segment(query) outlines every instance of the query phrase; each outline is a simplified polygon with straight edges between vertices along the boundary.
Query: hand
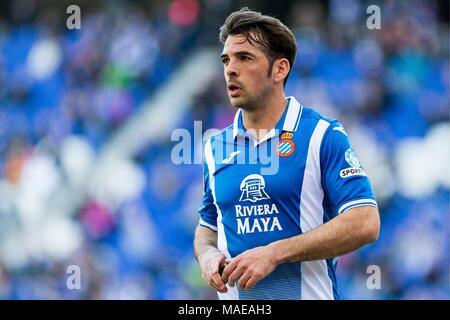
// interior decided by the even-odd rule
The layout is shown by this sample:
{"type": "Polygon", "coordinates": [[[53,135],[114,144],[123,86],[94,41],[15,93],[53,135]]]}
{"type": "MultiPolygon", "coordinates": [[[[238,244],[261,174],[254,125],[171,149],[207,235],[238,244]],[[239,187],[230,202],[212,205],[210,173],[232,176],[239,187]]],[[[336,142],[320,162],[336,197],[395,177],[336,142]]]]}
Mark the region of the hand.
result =
{"type": "Polygon", "coordinates": [[[226,266],[222,274],[222,281],[233,287],[235,282],[238,280],[238,288],[242,290],[247,290],[252,288],[259,281],[264,278],[274,270],[278,264],[276,261],[276,256],[272,247],[268,246],[261,246],[245,251],[231,260],[226,259],[226,266]]]}
{"type": "Polygon", "coordinates": [[[227,292],[226,284],[222,280],[220,272],[226,264],[225,262],[226,258],[224,254],[220,251],[216,250],[211,250],[202,254],[198,259],[202,274],[203,279],[213,288],[219,292],[223,293],[227,292]]]}

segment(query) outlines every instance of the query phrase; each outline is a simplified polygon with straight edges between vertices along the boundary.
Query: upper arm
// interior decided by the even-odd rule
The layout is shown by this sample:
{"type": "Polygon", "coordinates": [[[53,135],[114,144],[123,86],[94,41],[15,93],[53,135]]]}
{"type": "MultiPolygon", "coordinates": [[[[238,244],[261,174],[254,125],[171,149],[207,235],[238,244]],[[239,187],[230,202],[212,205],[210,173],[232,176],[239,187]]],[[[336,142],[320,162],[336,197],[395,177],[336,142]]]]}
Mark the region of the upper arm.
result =
{"type": "MultiPolygon", "coordinates": [[[[210,229],[217,232],[217,209],[211,184],[210,174],[211,175],[205,156],[203,162],[203,191],[202,202],[198,211],[200,215],[199,221],[199,225],[210,229]]],[[[205,152],[210,152],[205,146],[205,152]]],[[[206,142],[210,144],[210,141],[206,142]]]]}
{"type": "Polygon", "coordinates": [[[320,158],[322,175],[322,184],[325,192],[333,207],[335,213],[339,214],[354,208],[365,206],[377,206],[376,199],[372,189],[370,181],[359,161],[354,150],[352,148],[347,134],[344,130],[339,122],[335,121],[329,127],[322,141],[320,158]]]}
{"type": "Polygon", "coordinates": [[[205,227],[199,224],[196,229],[195,234],[195,238],[197,242],[206,243],[215,246],[217,246],[217,232],[216,232],[211,229],[207,227],[205,227]]]}

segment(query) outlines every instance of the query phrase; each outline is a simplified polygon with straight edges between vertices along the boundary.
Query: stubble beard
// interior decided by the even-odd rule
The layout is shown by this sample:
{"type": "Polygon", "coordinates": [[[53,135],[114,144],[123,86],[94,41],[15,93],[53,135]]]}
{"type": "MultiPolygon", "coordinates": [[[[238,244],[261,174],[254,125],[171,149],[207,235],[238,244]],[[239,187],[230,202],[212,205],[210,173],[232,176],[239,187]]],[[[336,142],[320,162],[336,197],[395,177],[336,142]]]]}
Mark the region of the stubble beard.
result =
{"type": "Polygon", "coordinates": [[[254,96],[250,94],[246,91],[241,89],[241,95],[239,98],[234,100],[231,96],[229,99],[233,107],[241,109],[247,111],[251,112],[259,109],[263,104],[267,97],[271,92],[273,88],[267,85],[259,94],[258,96],[254,96]],[[244,94],[246,96],[241,96],[244,94]]]}

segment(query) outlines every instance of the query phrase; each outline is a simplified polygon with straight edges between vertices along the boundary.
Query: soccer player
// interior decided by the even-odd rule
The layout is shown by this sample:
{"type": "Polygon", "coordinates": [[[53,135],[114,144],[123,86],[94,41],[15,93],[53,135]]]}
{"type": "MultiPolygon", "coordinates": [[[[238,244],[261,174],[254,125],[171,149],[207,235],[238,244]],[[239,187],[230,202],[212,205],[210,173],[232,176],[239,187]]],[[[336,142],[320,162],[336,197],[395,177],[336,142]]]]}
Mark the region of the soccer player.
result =
{"type": "Polygon", "coordinates": [[[293,97],[285,97],[284,87],[295,59],[297,47],[294,35],[285,25],[275,18],[245,8],[231,14],[220,29],[220,40],[224,45],[221,57],[230,101],[237,110],[234,123],[206,141],[204,152],[204,189],[199,222],[195,234],[194,249],[203,277],[218,293],[220,299],[339,299],[335,274],[337,257],[377,240],[380,224],[376,201],[369,180],[349,142],[348,135],[338,121],[323,116],[311,108],[302,105],[293,97]],[[267,150],[270,159],[278,163],[274,172],[262,172],[267,163],[262,155],[262,149],[267,150]]]}

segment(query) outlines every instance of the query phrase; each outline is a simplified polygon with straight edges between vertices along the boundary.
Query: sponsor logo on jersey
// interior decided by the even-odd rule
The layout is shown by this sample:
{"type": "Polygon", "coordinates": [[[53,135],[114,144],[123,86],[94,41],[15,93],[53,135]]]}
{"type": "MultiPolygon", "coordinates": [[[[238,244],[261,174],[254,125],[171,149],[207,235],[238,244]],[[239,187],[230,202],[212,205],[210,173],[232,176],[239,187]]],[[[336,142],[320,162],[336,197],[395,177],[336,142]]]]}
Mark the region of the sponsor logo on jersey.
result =
{"type": "Polygon", "coordinates": [[[353,176],[366,176],[366,175],[365,171],[361,168],[355,168],[351,167],[353,168],[347,168],[340,171],[340,177],[343,178],[347,178],[353,176]]]}
{"type": "Polygon", "coordinates": [[[237,155],[242,152],[240,151],[235,151],[231,153],[230,154],[227,158],[222,161],[222,163],[227,164],[237,155]]]}
{"type": "Polygon", "coordinates": [[[338,131],[340,132],[346,136],[348,136],[348,134],[347,134],[342,126],[338,126],[340,127],[334,127],[333,129],[334,131],[338,131]]]}
{"type": "Polygon", "coordinates": [[[269,195],[265,192],[264,187],[265,189],[265,183],[264,179],[261,175],[255,174],[251,174],[243,179],[240,185],[240,189],[242,193],[239,201],[242,202],[246,201],[255,202],[266,199],[270,199],[269,195]]]}
{"type": "MultiPolygon", "coordinates": [[[[237,227],[236,234],[249,234],[257,232],[265,232],[282,231],[283,229],[277,216],[280,213],[275,203],[266,204],[257,204],[251,205],[239,204],[235,205],[235,210],[237,227]]],[[[261,200],[270,200],[269,196],[265,190],[266,184],[263,176],[256,174],[252,174],[245,177],[240,184],[240,190],[242,191],[239,202],[246,202],[248,201],[254,203],[261,200]]]]}

